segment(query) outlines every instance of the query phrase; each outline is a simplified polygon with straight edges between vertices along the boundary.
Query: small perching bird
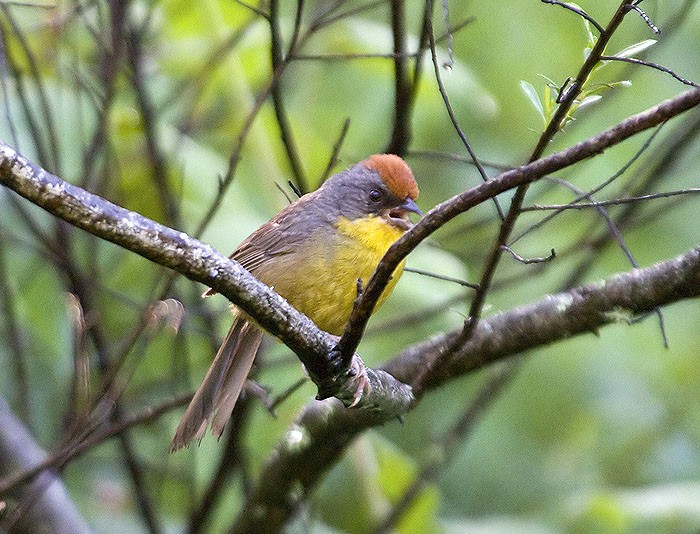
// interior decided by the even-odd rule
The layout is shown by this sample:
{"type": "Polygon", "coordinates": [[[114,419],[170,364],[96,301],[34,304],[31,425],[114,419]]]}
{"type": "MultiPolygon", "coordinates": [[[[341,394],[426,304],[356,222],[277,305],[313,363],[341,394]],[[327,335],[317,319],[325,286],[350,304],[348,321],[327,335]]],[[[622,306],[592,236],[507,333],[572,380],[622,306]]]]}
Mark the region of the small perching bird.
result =
{"type": "MultiPolygon", "coordinates": [[[[358,279],[365,285],[388,248],[413,225],[407,216],[411,212],[423,215],[415,202],[419,193],[417,184],[409,167],[400,157],[388,154],[378,154],[330,177],[319,189],[298,199],[254,232],[238,246],[230,256],[308,317],[321,329],[335,335],[340,335],[351,313],[357,293],[358,279]]],[[[210,421],[214,435],[221,435],[244,385],[260,345],[263,332],[245,313],[239,312],[187,409],[171,442],[172,451],[187,446],[193,440],[202,438],[210,421]]],[[[388,298],[403,270],[403,261],[397,268],[376,305],[375,310],[388,298]]],[[[213,295],[214,291],[210,289],[204,295],[213,295]]]]}

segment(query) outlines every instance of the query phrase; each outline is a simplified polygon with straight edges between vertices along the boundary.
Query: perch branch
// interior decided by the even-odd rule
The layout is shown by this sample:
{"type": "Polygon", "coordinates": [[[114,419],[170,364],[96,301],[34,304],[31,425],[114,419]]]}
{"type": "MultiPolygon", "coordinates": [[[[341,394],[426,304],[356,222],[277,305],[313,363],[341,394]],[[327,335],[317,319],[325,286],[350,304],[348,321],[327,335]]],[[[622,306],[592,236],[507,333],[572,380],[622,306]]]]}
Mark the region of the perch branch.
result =
{"type": "MultiPolygon", "coordinates": [[[[318,329],[312,321],[296,310],[275,292],[255,278],[236,262],[225,257],[209,246],[184,233],[159,224],[66,182],[31,163],[8,146],[0,143],[0,182],[54,215],[101,238],[121,246],[152,261],[213,288],[228,298],[256,320],[264,328],[287,344],[299,357],[316,383],[326,396],[336,396],[349,404],[353,401],[358,388],[356,381],[363,378],[364,367],[358,355],[355,363],[360,373],[338,372],[327,358],[335,344],[332,337],[318,329]]],[[[378,407],[398,415],[406,411],[413,400],[409,387],[402,387],[384,372],[365,369],[370,388],[360,400],[359,406],[378,407]],[[394,392],[391,396],[384,395],[387,390],[394,392]]]]}

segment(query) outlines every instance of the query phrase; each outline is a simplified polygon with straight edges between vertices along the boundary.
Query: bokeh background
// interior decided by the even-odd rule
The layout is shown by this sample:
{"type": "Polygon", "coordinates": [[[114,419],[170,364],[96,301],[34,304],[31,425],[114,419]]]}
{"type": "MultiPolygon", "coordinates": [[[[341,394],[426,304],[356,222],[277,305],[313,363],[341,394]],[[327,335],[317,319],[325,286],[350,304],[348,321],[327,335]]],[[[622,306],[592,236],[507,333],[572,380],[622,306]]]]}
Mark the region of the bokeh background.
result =
{"type": "MultiPolygon", "coordinates": [[[[668,349],[656,315],[631,324],[626,317],[604,330],[524,354],[521,370],[448,453],[442,440],[493,368],[458,379],[430,394],[404,419],[362,435],[327,476],[292,529],[301,532],[371,532],[390,511],[425,463],[436,461],[437,470],[395,527],[400,532],[698,532],[700,523],[700,302],[674,303],[663,312],[668,349]]],[[[58,2],[38,7],[0,3],[3,50],[1,139],[49,170],[140,213],[193,234],[225,253],[286,204],[287,180],[296,182],[267,87],[271,80],[270,24],[251,7],[231,0],[132,2],[58,2]],[[231,182],[206,228],[200,226],[216,199],[243,131],[246,135],[231,182]]],[[[9,192],[0,191],[0,393],[45,449],[54,450],[76,430],[118,360],[119,412],[111,421],[170,401],[198,385],[230,320],[223,297],[200,301],[202,287],[168,273],[148,261],[61,224],[9,192]],[[81,362],[90,362],[86,388],[76,370],[81,362]],[[67,294],[77,294],[85,323],[75,322],[76,305],[67,294]],[[146,313],[154,301],[169,299],[167,309],[146,313]]],[[[193,510],[206,510],[200,530],[219,533],[238,515],[245,489],[315,389],[308,382],[282,403],[273,418],[258,401],[247,402],[240,417],[236,454],[208,436],[199,447],[169,456],[166,449],[183,404],[73,458],[61,471],[72,498],[96,532],[181,532],[191,525],[193,510]],[[202,509],[203,499],[224,462],[232,465],[219,494],[202,509]]],[[[436,2],[433,19],[442,78],[457,120],[489,173],[526,162],[543,128],[543,118],[521,85],[527,81],[542,99],[549,79],[558,87],[581,66],[589,39],[583,19],[568,10],[534,0],[499,1],[436,2]]],[[[322,178],[338,145],[336,171],[388,147],[395,107],[391,1],[304,1],[301,47],[279,73],[279,90],[307,187],[313,189],[322,178]]],[[[513,244],[522,257],[558,256],[546,264],[522,265],[506,255],[484,309],[487,316],[574,285],[633,268],[598,211],[587,209],[567,211],[513,244]]],[[[585,191],[621,173],[596,199],[698,187],[700,114],[696,110],[556,175],[585,191]]],[[[411,344],[462,324],[473,292],[459,284],[407,272],[389,302],[375,316],[359,351],[370,365],[377,365],[411,344]]],[[[405,155],[421,186],[420,205],[424,210],[480,182],[444,107],[428,50],[419,61],[422,71],[410,120],[413,137],[405,155]]],[[[546,150],[550,154],[596,133],[688,88],[667,74],[639,66],[611,63],[601,67],[589,82],[603,98],[579,110],[546,150]]],[[[700,81],[700,7],[696,1],[648,0],[639,5],[663,32],[657,36],[637,13],[630,13],[608,48],[611,54],[651,38],[658,41],[635,56],[666,66],[687,79],[700,81]]],[[[699,244],[698,197],[689,194],[608,209],[640,267],[670,258],[699,244]]],[[[410,255],[407,266],[477,283],[498,227],[494,206],[489,202],[456,219],[410,255]]],[[[276,396],[303,376],[300,364],[285,346],[269,340],[256,378],[276,396]]],[[[531,187],[526,205],[567,203],[577,194],[552,180],[531,187]]],[[[419,47],[424,3],[404,1],[408,50],[419,47]]],[[[297,2],[279,4],[279,34],[286,48],[293,39],[297,2]]],[[[618,4],[604,0],[581,0],[580,7],[605,26],[618,4]]],[[[514,234],[518,235],[550,212],[523,213],[514,234]]]]}

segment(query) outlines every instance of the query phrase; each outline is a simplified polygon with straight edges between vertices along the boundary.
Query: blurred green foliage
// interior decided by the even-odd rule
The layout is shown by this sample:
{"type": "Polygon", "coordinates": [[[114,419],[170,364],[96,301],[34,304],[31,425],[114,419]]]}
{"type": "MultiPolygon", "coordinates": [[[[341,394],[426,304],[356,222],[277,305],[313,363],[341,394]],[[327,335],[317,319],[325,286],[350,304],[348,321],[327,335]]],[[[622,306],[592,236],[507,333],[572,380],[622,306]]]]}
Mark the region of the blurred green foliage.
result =
{"type": "MultiPolygon", "coordinates": [[[[398,532],[628,532],[668,533],[700,530],[700,302],[674,304],[663,312],[670,347],[666,350],[655,315],[633,325],[620,322],[594,335],[583,336],[528,354],[523,369],[489,409],[436,478],[425,486],[396,527],[398,532]]],[[[234,0],[134,2],[128,3],[126,28],[140,32],[141,77],[156,118],[152,131],[166,161],[166,180],[180,212],[178,221],[167,221],[146,143],[147,128],[133,85],[134,70],[124,58],[109,65],[111,15],[106,3],[58,2],[54,8],[3,5],[0,22],[11,64],[5,82],[0,137],[49,170],[140,213],[194,233],[215,197],[240,133],[270,77],[269,28],[264,19],[234,0]],[[109,106],[104,138],[93,166],[86,163],[103,105],[109,106]],[[114,97],[106,104],[103,80],[115,69],[114,97]],[[34,58],[30,61],[12,24],[19,29],[34,58]],[[41,123],[32,127],[22,100],[41,123]],[[49,113],[44,113],[39,87],[43,88],[49,113]],[[57,153],[48,142],[53,127],[57,153]]],[[[59,257],[62,248],[91,289],[87,325],[100,330],[102,349],[88,336],[92,394],[100,392],[99,351],[108,359],[118,357],[151,301],[170,295],[184,304],[184,316],[177,332],[154,318],[125,359],[120,407],[127,414],[165,401],[198,384],[229,321],[225,299],[199,300],[200,287],[180,278],[162,295],[169,274],[145,260],[74,230],[63,243],[56,222],[36,208],[21,203],[37,230],[33,232],[5,192],[0,193],[0,251],[23,350],[0,328],[0,389],[45,448],[55,447],[69,426],[75,331],[66,310],[66,292],[76,290],[59,257]]],[[[551,103],[554,88],[578,71],[590,40],[586,26],[573,12],[532,0],[474,1],[434,6],[435,34],[468,18],[471,22],[437,47],[438,61],[455,61],[440,73],[459,123],[482,160],[508,167],[526,162],[543,126],[534,95],[551,103]]],[[[490,370],[453,381],[429,395],[404,420],[363,435],[317,490],[304,517],[289,529],[307,532],[368,532],[392,509],[423,464],[442,452],[433,442],[456,421],[490,370]]],[[[299,155],[311,187],[318,185],[347,118],[350,122],[335,171],[387,147],[394,117],[393,63],[387,56],[351,59],[300,59],[288,63],[279,81],[299,155]]],[[[558,259],[545,265],[522,265],[505,256],[484,313],[492,314],[558,291],[581,263],[586,269],[578,284],[632,268],[613,241],[591,255],[583,238],[607,231],[604,219],[591,209],[565,213],[516,243],[521,256],[543,256],[556,248],[558,259]]],[[[251,125],[232,184],[201,238],[225,253],[288,202],[280,190],[293,178],[269,97],[251,125]]],[[[212,478],[225,446],[208,436],[199,447],[168,457],[167,444],[181,412],[180,408],[128,433],[163,531],[179,532],[212,478]]],[[[375,317],[359,351],[375,366],[410,344],[462,324],[472,292],[455,284],[406,272],[393,297],[375,317]]],[[[446,114],[427,52],[412,117],[413,139],[407,156],[422,189],[419,204],[425,210],[481,181],[473,166],[434,152],[467,155],[446,114]]],[[[76,458],[64,470],[69,489],[96,532],[146,532],[120,442],[114,438],[76,458]]],[[[610,64],[596,74],[596,84],[631,80],[631,86],[611,88],[596,102],[578,110],[547,151],[566,147],[686,88],[665,73],[624,64],[610,64]]],[[[641,18],[631,13],[613,40],[613,52],[654,37],[657,41],[642,56],[699,81],[700,7],[693,1],[648,0],[641,5],[663,33],[655,37],[641,18]]],[[[408,266],[476,282],[498,227],[493,204],[485,204],[456,219],[409,257],[408,266]]],[[[249,403],[241,447],[245,474],[231,477],[206,526],[211,533],[225,530],[242,503],[241,493],[314,390],[307,383],[280,406],[274,419],[256,402],[249,403]]],[[[642,267],[673,256],[699,243],[696,198],[684,197],[644,203],[622,233],[642,267]]],[[[347,1],[338,12],[351,14],[312,34],[298,52],[305,55],[391,54],[390,2],[347,1]]],[[[643,146],[647,133],[558,175],[586,191],[615,174],[643,146]]],[[[683,121],[697,120],[697,112],[665,126],[653,144],[601,199],[625,195],[683,131],[683,121]]],[[[269,341],[257,378],[276,396],[303,375],[299,364],[284,346],[269,341]]],[[[665,168],[653,191],[697,187],[698,130],[665,168]]],[[[545,182],[532,187],[526,204],[566,203],[576,197],[570,190],[545,182]]],[[[423,9],[421,2],[406,2],[409,49],[417,47],[423,9]]],[[[585,0],[580,6],[605,26],[617,2],[585,0]]],[[[297,3],[281,1],[280,26],[286,43],[291,37],[297,3]]],[[[319,0],[304,3],[307,22],[335,3],[319,0]]],[[[515,235],[544,216],[539,211],[522,215],[515,235]]]]}

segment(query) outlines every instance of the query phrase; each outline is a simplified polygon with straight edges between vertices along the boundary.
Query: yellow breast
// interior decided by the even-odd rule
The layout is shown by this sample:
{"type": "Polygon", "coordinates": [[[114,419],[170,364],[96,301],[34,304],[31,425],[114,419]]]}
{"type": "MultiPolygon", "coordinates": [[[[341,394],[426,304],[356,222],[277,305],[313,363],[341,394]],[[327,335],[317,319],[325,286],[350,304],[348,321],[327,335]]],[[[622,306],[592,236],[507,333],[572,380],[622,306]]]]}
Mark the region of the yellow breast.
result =
{"type": "MultiPolygon", "coordinates": [[[[255,274],[263,281],[272,287],[296,308],[308,316],[322,329],[336,335],[340,335],[350,315],[357,292],[357,279],[361,279],[363,286],[367,283],[378,263],[388,249],[403,233],[400,229],[393,227],[380,217],[368,217],[352,221],[341,217],[336,225],[337,232],[325,232],[309,237],[308,242],[289,258],[255,274]]],[[[394,275],[377,303],[376,309],[388,298],[403,270],[403,261],[395,270],[394,275]]]]}

